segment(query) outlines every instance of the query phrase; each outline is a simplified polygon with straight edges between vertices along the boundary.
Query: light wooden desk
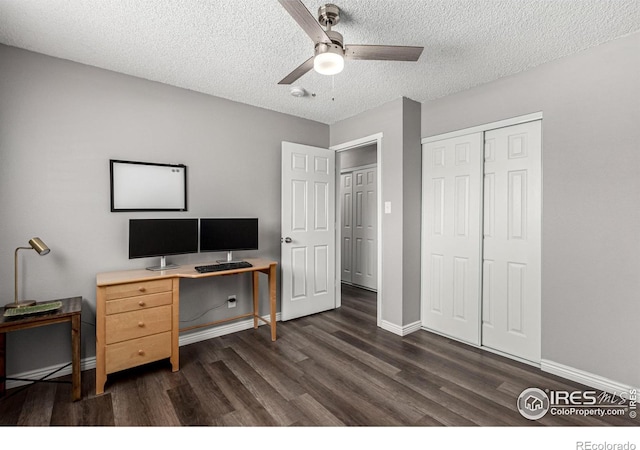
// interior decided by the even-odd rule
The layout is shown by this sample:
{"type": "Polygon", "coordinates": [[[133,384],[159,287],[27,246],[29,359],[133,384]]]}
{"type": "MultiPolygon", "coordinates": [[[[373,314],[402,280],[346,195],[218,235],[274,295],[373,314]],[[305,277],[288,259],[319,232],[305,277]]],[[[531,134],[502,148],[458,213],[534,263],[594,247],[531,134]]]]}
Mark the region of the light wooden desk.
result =
{"type": "Polygon", "coordinates": [[[256,329],[260,320],[270,325],[272,342],[276,340],[276,262],[264,259],[248,258],[253,267],[218,272],[198,273],[194,267],[210,263],[183,265],[175,269],[160,271],[151,271],[144,269],[101,273],[97,274],[96,313],[96,394],[103,394],[107,374],[170,357],[173,372],[179,370],[179,332],[210,326],[252,316],[256,329]],[[199,325],[179,329],[179,279],[184,278],[195,279],[238,274],[252,272],[253,300],[253,312],[199,325]],[[267,321],[259,315],[259,273],[268,274],[270,317],[267,321]]]}
{"type": "Polygon", "coordinates": [[[0,315],[0,396],[5,395],[5,380],[35,381],[33,382],[50,381],[44,379],[56,372],[57,370],[43,378],[36,380],[30,380],[18,378],[7,378],[5,365],[6,339],[6,333],[21,330],[60,323],[69,322],[71,326],[72,388],[72,400],[79,400],[81,396],[81,373],[80,369],[81,355],[81,338],[80,334],[82,297],[74,297],[58,300],[62,302],[62,307],[57,310],[46,313],[20,316],[9,318],[0,315]]]}

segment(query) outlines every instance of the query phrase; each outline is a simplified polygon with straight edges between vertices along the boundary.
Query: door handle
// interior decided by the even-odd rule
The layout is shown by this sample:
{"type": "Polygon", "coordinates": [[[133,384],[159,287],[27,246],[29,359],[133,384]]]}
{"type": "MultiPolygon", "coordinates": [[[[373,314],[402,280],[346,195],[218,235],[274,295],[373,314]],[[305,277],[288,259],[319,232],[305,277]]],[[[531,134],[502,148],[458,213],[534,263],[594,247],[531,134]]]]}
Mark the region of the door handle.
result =
{"type": "Polygon", "coordinates": [[[285,237],[287,238],[281,238],[281,242],[290,243],[292,242],[292,239],[289,237],[285,237]]]}

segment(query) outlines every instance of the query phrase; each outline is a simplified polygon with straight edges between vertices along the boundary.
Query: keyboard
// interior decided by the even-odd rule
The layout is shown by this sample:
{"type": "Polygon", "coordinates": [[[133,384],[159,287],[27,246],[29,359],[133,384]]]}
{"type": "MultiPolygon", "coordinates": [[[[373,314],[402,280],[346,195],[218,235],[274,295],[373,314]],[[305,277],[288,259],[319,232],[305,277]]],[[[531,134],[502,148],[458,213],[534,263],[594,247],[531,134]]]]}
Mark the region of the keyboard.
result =
{"type": "Polygon", "coordinates": [[[237,262],[226,262],[209,265],[195,266],[195,270],[200,273],[205,273],[223,271],[238,269],[247,268],[253,267],[251,263],[244,261],[239,261],[237,262]]]}

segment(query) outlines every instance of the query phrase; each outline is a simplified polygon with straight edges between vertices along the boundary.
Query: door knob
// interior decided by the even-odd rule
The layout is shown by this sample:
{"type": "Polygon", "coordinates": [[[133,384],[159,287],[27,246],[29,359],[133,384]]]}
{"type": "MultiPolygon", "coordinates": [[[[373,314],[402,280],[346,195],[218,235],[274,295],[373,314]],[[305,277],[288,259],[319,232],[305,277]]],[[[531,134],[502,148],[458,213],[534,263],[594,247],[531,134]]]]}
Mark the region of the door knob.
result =
{"type": "Polygon", "coordinates": [[[287,238],[284,238],[284,242],[287,243],[291,243],[292,241],[293,240],[289,237],[285,237],[287,238]]]}

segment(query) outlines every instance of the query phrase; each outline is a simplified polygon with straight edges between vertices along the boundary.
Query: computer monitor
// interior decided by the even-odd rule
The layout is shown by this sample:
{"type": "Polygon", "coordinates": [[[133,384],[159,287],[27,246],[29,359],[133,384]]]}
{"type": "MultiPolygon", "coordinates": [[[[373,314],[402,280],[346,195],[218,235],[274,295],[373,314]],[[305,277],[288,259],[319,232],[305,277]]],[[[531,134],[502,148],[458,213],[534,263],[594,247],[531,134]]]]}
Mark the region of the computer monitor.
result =
{"type": "Polygon", "coordinates": [[[198,218],[191,219],[129,219],[129,259],[161,256],[160,265],[146,268],[150,270],[164,270],[179,267],[173,264],[166,264],[165,256],[172,255],[194,253],[198,253],[198,218]]]}
{"type": "Polygon", "coordinates": [[[233,262],[233,257],[232,252],[242,250],[258,250],[258,218],[200,218],[200,252],[216,252],[227,251],[227,257],[226,262],[233,262]]]}

